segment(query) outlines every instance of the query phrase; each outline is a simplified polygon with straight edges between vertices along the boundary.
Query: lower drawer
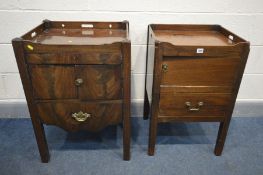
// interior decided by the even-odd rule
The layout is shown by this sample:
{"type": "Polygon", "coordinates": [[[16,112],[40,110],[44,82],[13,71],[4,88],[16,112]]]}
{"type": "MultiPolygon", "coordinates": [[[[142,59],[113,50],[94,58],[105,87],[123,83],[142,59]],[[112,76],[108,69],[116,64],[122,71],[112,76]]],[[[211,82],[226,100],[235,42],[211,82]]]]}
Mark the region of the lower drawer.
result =
{"type": "Polygon", "coordinates": [[[56,125],[68,131],[86,130],[93,131],[98,131],[109,125],[119,124],[122,120],[122,103],[120,102],[90,102],[41,102],[36,104],[38,112],[38,115],[44,124],[56,125]]]}
{"type": "Polygon", "coordinates": [[[164,116],[173,116],[177,117],[184,116],[184,117],[189,116],[193,117],[195,116],[199,117],[203,116],[205,117],[210,116],[212,117],[225,116],[229,106],[231,99],[231,94],[219,94],[197,93],[178,93],[172,94],[164,93],[160,95],[159,111],[159,115],[164,116]]]}

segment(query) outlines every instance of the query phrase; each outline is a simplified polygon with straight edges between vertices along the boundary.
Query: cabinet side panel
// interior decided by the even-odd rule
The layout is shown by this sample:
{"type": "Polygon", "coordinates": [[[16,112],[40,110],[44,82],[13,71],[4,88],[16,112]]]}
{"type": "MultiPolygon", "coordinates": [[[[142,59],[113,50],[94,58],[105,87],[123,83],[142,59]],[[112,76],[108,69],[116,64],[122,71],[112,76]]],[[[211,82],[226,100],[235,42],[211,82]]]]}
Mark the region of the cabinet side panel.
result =
{"type": "Polygon", "coordinates": [[[146,89],[148,96],[149,102],[151,105],[152,96],[153,78],[154,63],[155,49],[155,41],[153,37],[153,33],[151,28],[149,26],[148,31],[148,35],[147,52],[147,60],[146,77],[145,82],[146,80],[146,89]]]}
{"type": "Polygon", "coordinates": [[[42,162],[48,162],[49,160],[49,152],[47,144],[47,141],[45,136],[43,124],[40,121],[38,117],[37,113],[33,100],[33,96],[32,91],[33,93],[32,87],[30,84],[30,79],[28,73],[27,66],[25,62],[25,55],[24,51],[23,46],[24,41],[20,38],[12,39],[12,43],[17,63],[20,75],[24,90],[31,118],[36,139],[42,162]]]}

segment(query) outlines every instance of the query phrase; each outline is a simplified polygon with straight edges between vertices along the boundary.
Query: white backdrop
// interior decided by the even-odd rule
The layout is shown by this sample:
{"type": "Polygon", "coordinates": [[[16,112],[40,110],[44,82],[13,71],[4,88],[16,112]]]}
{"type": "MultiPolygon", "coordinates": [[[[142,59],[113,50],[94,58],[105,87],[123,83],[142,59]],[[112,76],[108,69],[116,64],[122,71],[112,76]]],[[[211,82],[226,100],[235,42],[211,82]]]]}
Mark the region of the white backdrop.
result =
{"type": "Polygon", "coordinates": [[[98,21],[117,21],[128,20],[130,23],[130,33],[132,44],[132,102],[142,102],[144,94],[144,83],[146,40],[147,25],[151,23],[178,23],[201,24],[219,24],[230,30],[251,42],[251,50],[250,54],[238,97],[238,101],[247,101],[251,102],[263,100],[263,0],[257,0],[244,1],[238,0],[175,0],[132,0],[128,1],[122,0],[65,0],[61,1],[51,0],[34,0],[9,0],[7,1],[1,0],[0,7],[0,102],[5,103],[25,101],[22,87],[12,48],[10,43],[12,38],[20,36],[40,23],[43,19],[58,20],[75,20],[98,21]]]}

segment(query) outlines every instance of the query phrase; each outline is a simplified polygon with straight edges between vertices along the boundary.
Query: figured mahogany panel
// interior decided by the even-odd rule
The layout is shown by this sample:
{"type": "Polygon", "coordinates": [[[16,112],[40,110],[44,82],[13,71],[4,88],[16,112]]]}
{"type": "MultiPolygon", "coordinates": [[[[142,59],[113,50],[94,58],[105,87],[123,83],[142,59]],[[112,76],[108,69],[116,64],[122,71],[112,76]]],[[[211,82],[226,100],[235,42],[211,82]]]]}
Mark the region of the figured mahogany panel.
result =
{"type": "Polygon", "coordinates": [[[226,57],[223,58],[219,57],[165,57],[162,62],[162,66],[167,66],[167,70],[162,70],[161,85],[187,86],[194,86],[205,87],[210,86],[217,87],[221,87],[227,91],[225,92],[231,92],[234,86],[237,77],[238,69],[240,65],[240,58],[226,57]]]}
{"type": "Polygon", "coordinates": [[[122,60],[121,53],[106,53],[108,52],[102,53],[98,52],[80,53],[72,53],[63,52],[59,53],[54,53],[34,54],[28,54],[27,58],[27,62],[30,64],[121,64],[122,60]]]}
{"type": "Polygon", "coordinates": [[[203,116],[213,116],[215,117],[220,116],[224,116],[226,115],[231,98],[231,94],[201,93],[177,93],[173,94],[165,93],[161,93],[160,96],[159,109],[159,113],[162,117],[162,115],[173,116],[194,116],[198,117],[203,116]],[[187,106],[186,102],[190,102],[189,106],[187,106]]]}
{"type": "Polygon", "coordinates": [[[92,102],[88,103],[82,102],[68,102],[48,102],[44,103],[44,102],[36,104],[39,116],[42,122],[46,124],[55,125],[59,126],[64,129],[68,131],[88,130],[91,131],[98,131],[102,129],[108,125],[112,125],[120,123],[122,120],[122,102],[92,102]],[[85,121],[81,122],[72,117],[72,114],[80,112],[81,111],[84,113],[90,114],[90,117],[85,121]]]}
{"type": "Polygon", "coordinates": [[[37,65],[33,66],[29,66],[30,73],[33,90],[33,94],[35,99],[70,99],[77,98],[77,89],[75,85],[75,70],[74,66],[54,66],[48,65],[50,66],[40,65],[37,65]]]}
{"type": "Polygon", "coordinates": [[[92,52],[94,53],[80,54],[75,54],[76,64],[121,64],[122,62],[122,58],[121,53],[107,53],[92,52]]]}
{"type": "Polygon", "coordinates": [[[122,98],[121,71],[121,65],[79,65],[76,67],[77,73],[77,78],[83,80],[83,83],[80,85],[78,90],[79,98],[83,100],[95,100],[102,99],[106,100],[107,99],[118,99],[122,98]]]}

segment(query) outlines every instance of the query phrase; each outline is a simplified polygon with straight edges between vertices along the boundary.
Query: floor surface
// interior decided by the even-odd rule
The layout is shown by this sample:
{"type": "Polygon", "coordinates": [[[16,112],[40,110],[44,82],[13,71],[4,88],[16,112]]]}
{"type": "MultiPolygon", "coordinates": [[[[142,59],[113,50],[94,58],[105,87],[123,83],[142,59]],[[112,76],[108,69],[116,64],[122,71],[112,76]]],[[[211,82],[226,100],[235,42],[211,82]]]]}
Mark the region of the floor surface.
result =
{"type": "Polygon", "coordinates": [[[94,134],[86,132],[68,133],[63,130],[53,126],[45,126],[47,139],[50,150],[51,158],[49,163],[41,163],[34,136],[30,119],[0,119],[0,175],[86,175],[90,174],[109,175],[172,175],[238,175],[263,175],[263,118],[257,117],[249,118],[235,117],[232,119],[224,150],[222,156],[214,156],[213,151],[218,129],[218,123],[183,123],[163,124],[158,127],[158,136],[155,156],[147,156],[148,128],[149,121],[138,117],[132,117],[132,157],[130,161],[122,161],[122,130],[120,126],[116,127],[109,127],[100,133],[94,134]]]}

